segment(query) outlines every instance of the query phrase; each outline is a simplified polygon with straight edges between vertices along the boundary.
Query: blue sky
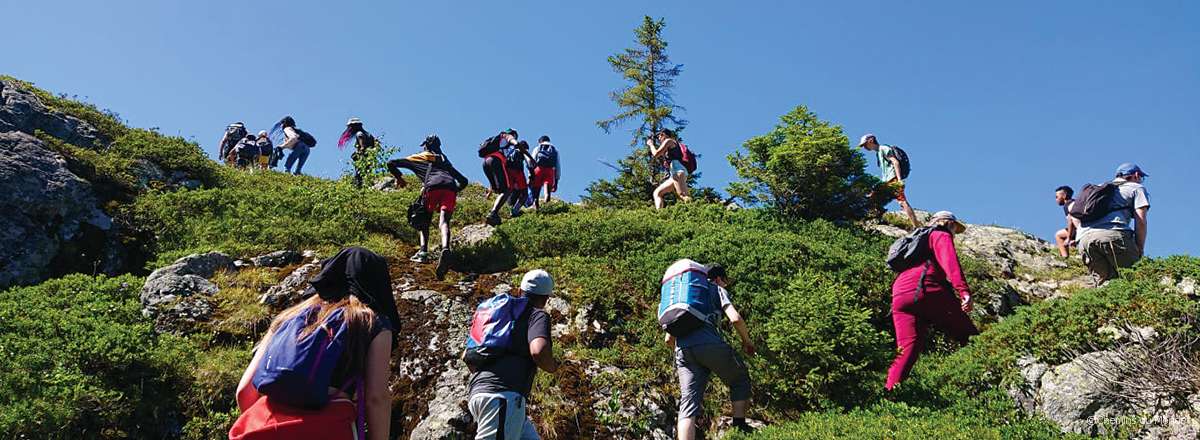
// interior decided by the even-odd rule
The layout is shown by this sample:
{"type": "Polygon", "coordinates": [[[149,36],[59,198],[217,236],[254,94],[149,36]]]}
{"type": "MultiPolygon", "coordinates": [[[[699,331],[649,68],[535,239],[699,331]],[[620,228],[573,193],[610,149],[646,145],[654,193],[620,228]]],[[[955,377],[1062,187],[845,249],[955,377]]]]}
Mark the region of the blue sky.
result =
{"type": "Polygon", "coordinates": [[[198,141],[212,155],[224,125],[239,119],[257,131],[290,113],[321,141],[305,171],[330,178],[342,172],[347,154],[334,145],[347,117],[363,117],[368,128],[409,153],[426,133],[439,133],[453,161],[473,180],[483,180],[474,150],[482,138],[511,125],[527,138],[549,133],[565,159],[562,195],[575,200],[591,180],[612,174],[597,159],[616,160],[625,154],[629,137],[624,131],[606,135],[593,124],[616,111],[607,94],[622,83],[604,59],[632,43],[632,30],[645,14],[666,17],[670,56],[686,66],[675,96],[687,109],[689,145],[701,155],[702,184],[722,188],[736,176],[724,157],[747,139],[770,129],[781,115],[800,103],[843,127],[852,139],[868,131],[909,151],[914,167],[907,194],[918,209],[955,211],[968,222],[1015,226],[1048,239],[1063,220],[1051,194],[1054,186],[1106,180],[1120,162],[1137,161],[1151,174],[1150,255],[1198,254],[1200,236],[1193,227],[1200,200],[1186,178],[1200,166],[1196,139],[1200,139],[1200,3],[1183,1],[845,2],[666,2],[610,1],[583,8],[572,2],[319,2],[315,1],[83,2],[2,0],[7,36],[0,71],[114,110],[135,126],[154,127],[198,141]]]}

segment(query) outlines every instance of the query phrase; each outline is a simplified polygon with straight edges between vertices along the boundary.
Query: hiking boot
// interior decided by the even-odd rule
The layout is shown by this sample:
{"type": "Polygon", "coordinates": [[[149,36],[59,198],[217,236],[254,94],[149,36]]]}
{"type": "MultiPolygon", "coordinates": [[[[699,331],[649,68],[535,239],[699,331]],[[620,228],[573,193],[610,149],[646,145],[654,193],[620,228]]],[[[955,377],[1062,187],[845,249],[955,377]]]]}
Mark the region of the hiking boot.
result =
{"type": "Polygon", "coordinates": [[[485,220],[485,224],[493,226],[499,226],[501,223],[501,217],[497,214],[490,214],[485,220]]]}
{"type": "Polygon", "coordinates": [[[439,281],[443,279],[450,268],[451,262],[453,255],[451,249],[443,249],[441,253],[435,269],[435,273],[436,277],[439,281]]]}
{"type": "Polygon", "coordinates": [[[419,251],[410,257],[410,261],[423,264],[431,261],[429,253],[426,251],[419,251]]]}

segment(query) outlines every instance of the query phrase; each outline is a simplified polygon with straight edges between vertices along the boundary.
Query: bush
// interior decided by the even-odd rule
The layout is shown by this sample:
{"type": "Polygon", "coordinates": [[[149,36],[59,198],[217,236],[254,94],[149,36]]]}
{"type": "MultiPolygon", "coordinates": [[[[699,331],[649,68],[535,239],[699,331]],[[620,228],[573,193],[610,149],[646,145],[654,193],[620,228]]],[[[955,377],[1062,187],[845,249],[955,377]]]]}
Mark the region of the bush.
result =
{"type": "Polygon", "coordinates": [[[770,133],[750,139],[743,144],[743,150],[729,156],[729,161],[743,180],[730,185],[728,193],[752,205],[768,205],[788,217],[823,218],[834,220],[852,220],[864,218],[869,207],[868,196],[879,180],[866,174],[864,158],[848,146],[849,142],[840,127],[821,120],[804,106],[800,106],[781,117],[781,122],[770,133]]]}
{"type": "Polygon", "coordinates": [[[180,401],[187,393],[190,378],[186,372],[193,358],[192,346],[179,338],[154,333],[150,324],[141,314],[137,296],[143,280],[129,275],[113,278],[73,275],[36,286],[11,289],[0,294],[0,370],[0,438],[162,438],[174,435],[182,424],[180,401]]]}

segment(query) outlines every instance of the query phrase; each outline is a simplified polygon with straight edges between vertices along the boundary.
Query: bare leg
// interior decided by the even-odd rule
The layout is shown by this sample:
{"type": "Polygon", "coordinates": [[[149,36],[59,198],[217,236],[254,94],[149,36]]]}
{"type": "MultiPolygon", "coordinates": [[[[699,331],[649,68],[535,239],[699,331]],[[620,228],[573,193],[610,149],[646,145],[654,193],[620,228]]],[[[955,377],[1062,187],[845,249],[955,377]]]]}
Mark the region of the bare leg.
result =
{"type": "Polygon", "coordinates": [[[496,198],[490,211],[489,216],[494,216],[498,214],[500,207],[504,204],[507,199],[507,193],[500,193],[496,198]]]}
{"type": "Polygon", "coordinates": [[[672,181],[675,188],[676,192],[683,201],[687,202],[691,200],[689,193],[689,189],[687,185],[687,177],[685,173],[680,172],[672,176],[672,181]]]}
{"type": "Polygon", "coordinates": [[[908,202],[904,201],[898,201],[898,202],[902,209],[907,215],[912,223],[914,228],[919,228],[920,224],[914,211],[911,207],[908,202]]]}
{"type": "Polygon", "coordinates": [[[695,418],[680,418],[677,423],[677,440],[694,440],[695,436],[695,418]]]}
{"type": "Polygon", "coordinates": [[[424,252],[428,252],[428,237],[429,233],[428,229],[423,229],[418,231],[420,248],[420,251],[424,252]]]}
{"type": "Polygon", "coordinates": [[[659,209],[663,208],[665,194],[674,190],[675,188],[675,184],[673,180],[669,179],[659,185],[655,190],[653,194],[655,208],[659,209]]]}
{"type": "Polygon", "coordinates": [[[441,235],[441,243],[442,249],[450,249],[450,226],[451,214],[441,209],[440,214],[439,228],[441,235]]]}
{"type": "Polygon", "coordinates": [[[1068,244],[1069,240],[1069,234],[1066,229],[1061,229],[1056,232],[1055,237],[1056,242],[1057,246],[1060,256],[1067,259],[1070,255],[1068,244]]]}

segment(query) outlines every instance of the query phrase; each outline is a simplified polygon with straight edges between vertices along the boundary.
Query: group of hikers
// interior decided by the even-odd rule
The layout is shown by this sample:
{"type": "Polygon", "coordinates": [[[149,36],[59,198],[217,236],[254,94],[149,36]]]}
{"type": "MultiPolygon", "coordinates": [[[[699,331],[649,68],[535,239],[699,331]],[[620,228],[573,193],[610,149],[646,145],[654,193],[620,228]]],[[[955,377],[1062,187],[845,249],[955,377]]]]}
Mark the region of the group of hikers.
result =
{"type": "MultiPolygon", "coordinates": [[[[269,326],[237,388],[237,401],[242,413],[230,432],[230,439],[294,438],[388,438],[391,425],[388,364],[395,346],[398,317],[386,259],[364,248],[347,248],[322,263],[322,270],[310,280],[309,298],[279,314],[269,326]]],[[[915,227],[911,233],[897,239],[889,249],[886,264],[897,273],[892,285],[891,312],[898,348],[883,386],[890,395],[906,379],[925,347],[930,328],[938,328],[959,345],[980,332],[970,318],[972,293],[960,265],[954,241],[967,227],[950,211],[938,211],[920,224],[903,191],[910,167],[906,153],[898,147],[879,144],[874,134],[861,137],[859,147],[877,153],[883,183],[872,197],[895,197],[915,227]]],[[[474,419],[477,439],[538,439],[538,434],[526,411],[537,370],[554,373],[560,366],[554,355],[550,317],[544,308],[555,290],[552,275],[539,268],[526,273],[515,291],[499,293],[478,305],[470,321],[461,358],[471,370],[466,407],[474,419]]],[[[680,391],[676,430],[678,439],[694,439],[708,385],[714,375],[729,387],[733,429],[751,431],[745,419],[751,393],[750,374],[741,354],[724,339],[718,325],[723,315],[730,323],[746,357],[757,351],[729,290],[733,281],[724,266],[681,259],[668,266],[662,278],[657,316],[664,342],[670,346],[680,391]]],[[[1077,200],[1069,187],[1059,187],[1055,194],[1069,221],[1058,236],[1061,255],[1068,256],[1068,245],[1077,242],[1085,263],[1099,278],[1110,279],[1140,256],[1145,243],[1148,196],[1142,184],[1148,176],[1135,164],[1121,164],[1112,182],[1086,186],[1077,200]]],[[[498,210],[509,202],[516,216],[529,201],[529,187],[556,185],[558,163],[542,154],[554,149],[545,135],[532,152],[514,129],[507,129],[481,143],[479,154],[495,200],[486,222],[498,225],[498,210]],[[527,182],[523,167],[533,175],[527,182]]],[[[422,152],[386,164],[399,186],[406,186],[400,170],[407,169],[421,178],[423,192],[410,208],[410,221],[420,234],[420,248],[413,261],[428,261],[428,231],[433,213],[438,213],[443,249],[436,272],[443,277],[449,250],[449,224],[458,194],[468,183],[443,154],[439,137],[430,134],[422,143],[422,152]]],[[[655,194],[656,207],[661,207],[661,194],[674,189],[684,199],[689,170],[669,149],[681,147],[673,133],[665,130],[647,143],[652,157],[662,157],[671,175],[655,194]]],[[[372,140],[354,119],[338,144],[354,137],[359,145],[372,140]]]]}
{"type": "Polygon", "coordinates": [[[227,164],[241,169],[256,170],[265,170],[274,169],[284,157],[284,150],[288,151],[284,164],[285,172],[300,175],[312,148],[315,148],[317,142],[313,136],[296,126],[296,121],[290,116],[285,116],[268,131],[259,131],[257,135],[250,134],[243,122],[235,122],[229,125],[218,143],[218,157],[227,164]]]}

